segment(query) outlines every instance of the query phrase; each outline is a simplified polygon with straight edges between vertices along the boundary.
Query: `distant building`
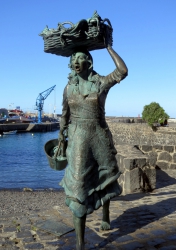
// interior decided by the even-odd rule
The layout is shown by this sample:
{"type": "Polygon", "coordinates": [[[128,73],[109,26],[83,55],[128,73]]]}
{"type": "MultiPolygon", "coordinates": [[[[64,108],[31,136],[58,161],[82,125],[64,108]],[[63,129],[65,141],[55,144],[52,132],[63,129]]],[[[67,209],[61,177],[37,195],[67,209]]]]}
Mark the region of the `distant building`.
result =
{"type": "Polygon", "coordinates": [[[8,110],[4,108],[0,108],[0,118],[4,118],[8,117],[8,110]]]}

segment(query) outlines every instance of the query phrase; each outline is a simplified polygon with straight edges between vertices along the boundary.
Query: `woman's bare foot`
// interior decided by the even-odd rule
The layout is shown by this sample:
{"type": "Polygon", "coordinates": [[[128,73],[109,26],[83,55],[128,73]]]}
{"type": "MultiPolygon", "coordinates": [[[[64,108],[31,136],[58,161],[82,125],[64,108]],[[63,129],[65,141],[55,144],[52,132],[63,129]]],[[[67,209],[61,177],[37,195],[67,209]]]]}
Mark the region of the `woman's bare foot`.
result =
{"type": "Polygon", "coordinates": [[[110,201],[107,201],[103,206],[103,213],[102,222],[100,228],[102,230],[110,230],[110,224],[109,209],[110,201]]]}

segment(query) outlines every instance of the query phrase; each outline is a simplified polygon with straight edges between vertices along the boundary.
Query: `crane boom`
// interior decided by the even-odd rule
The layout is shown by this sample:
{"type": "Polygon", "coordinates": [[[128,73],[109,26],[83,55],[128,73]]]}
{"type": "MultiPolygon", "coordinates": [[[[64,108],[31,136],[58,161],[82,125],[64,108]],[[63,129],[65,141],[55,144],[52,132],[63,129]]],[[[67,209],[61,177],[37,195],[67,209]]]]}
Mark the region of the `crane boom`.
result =
{"type": "Polygon", "coordinates": [[[40,93],[39,94],[36,100],[36,108],[38,111],[38,123],[41,123],[42,121],[41,116],[42,116],[41,114],[43,109],[44,101],[52,91],[52,89],[53,91],[56,85],[55,85],[50,88],[40,93]]]}

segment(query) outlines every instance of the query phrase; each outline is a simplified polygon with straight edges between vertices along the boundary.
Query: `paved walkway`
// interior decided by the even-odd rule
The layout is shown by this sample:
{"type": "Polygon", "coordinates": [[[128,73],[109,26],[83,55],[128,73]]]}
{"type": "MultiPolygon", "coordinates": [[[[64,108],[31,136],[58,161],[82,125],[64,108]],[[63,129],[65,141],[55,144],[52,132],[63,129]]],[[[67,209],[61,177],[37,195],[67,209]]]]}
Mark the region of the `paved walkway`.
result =
{"type": "MultiPolygon", "coordinates": [[[[165,173],[161,171],[157,171],[157,189],[150,193],[133,194],[121,196],[111,202],[110,212],[111,218],[111,230],[104,232],[99,231],[101,220],[101,208],[87,217],[85,240],[86,241],[85,250],[91,249],[122,250],[130,250],[141,249],[152,250],[156,249],[167,250],[172,250],[176,249],[176,172],[173,171],[165,173]]],[[[41,230],[36,227],[36,223],[41,221],[52,220],[56,222],[63,222],[69,226],[72,226],[72,217],[69,209],[61,208],[59,206],[46,211],[46,210],[24,215],[20,214],[13,215],[10,217],[0,217],[0,249],[9,250],[13,250],[17,249],[24,250],[30,249],[61,250],[70,250],[75,249],[75,232],[72,231],[60,237],[41,230]]]]}

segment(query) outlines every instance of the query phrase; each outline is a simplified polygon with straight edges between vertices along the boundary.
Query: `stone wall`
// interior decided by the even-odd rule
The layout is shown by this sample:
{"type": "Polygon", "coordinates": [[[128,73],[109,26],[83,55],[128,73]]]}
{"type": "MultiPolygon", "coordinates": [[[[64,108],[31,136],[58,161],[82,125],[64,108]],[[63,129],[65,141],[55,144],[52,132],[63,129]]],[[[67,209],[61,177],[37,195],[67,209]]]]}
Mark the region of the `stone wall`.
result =
{"type": "Polygon", "coordinates": [[[132,124],[118,123],[109,121],[108,124],[111,131],[113,135],[113,138],[115,145],[131,145],[135,146],[143,152],[148,158],[148,162],[149,166],[158,168],[163,170],[170,169],[176,169],[176,127],[159,127],[155,133],[148,125],[143,123],[141,124],[132,124]]]}
{"type": "Polygon", "coordinates": [[[154,166],[157,168],[164,170],[176,170],[176,146],[170,145],[153,145],[155,146],[149,145],[139,145],[138,147],[144,154],[148,156],[149,166],[154,166]]]}
{"type": "Polygon", "coordinates": [[[113,140],[118,151],[117,158],[118,164],[122,174],[119,179],[119,183],[122,185],[124,193],[130,193],[143,190],[144,191],[151,190],[156,187],[156,169],[167,170],[176,170],[176,127],[160,127],[154,132],[148,125],[144,123],[138,124],[131,124],[115,122],[109,120],[108,124],[113,136],[113,140]]]}
{"type": "Polygon", "coordinates": [[[108,124],[113,136],[114,143],[117,145],[124,145],[122,144],[132,145],[176,145],[176,127],[171,128],[167,127],[159,127],[155,133],[146,123],[136,124],[138,123],[130,123],[132,124],[124,123],[120,123],[116,122],[108,121],[108,124]]]}
{"type": "Polygon", "coordinates": [[[149,161],[148,156],[143,154],[137,147],[129,145],[118,145],[117,147],[116,145],[117,152],[118,152],[116,156],[119,168],[122,174],[121,175],[118,180],[120,185],[121,185],[123,190],[123,194],[145,191],[149,191],[153,190],[156,186],[156,170],[154,166],[149,165],[149,161]]]}

